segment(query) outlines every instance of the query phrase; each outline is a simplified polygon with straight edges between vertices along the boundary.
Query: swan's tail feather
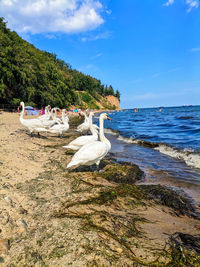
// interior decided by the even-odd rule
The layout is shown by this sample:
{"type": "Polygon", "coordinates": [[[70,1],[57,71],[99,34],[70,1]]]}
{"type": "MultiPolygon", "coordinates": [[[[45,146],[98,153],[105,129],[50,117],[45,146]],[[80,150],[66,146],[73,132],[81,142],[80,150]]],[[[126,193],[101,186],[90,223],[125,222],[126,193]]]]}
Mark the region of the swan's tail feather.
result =
{"type": "Polygon", "coordinates": [[[72,167],[76,165],[77,164],[72,163],[74,162],[69,162],[69,163],[66,168],[67,168],[67,169],[72,167]]]}

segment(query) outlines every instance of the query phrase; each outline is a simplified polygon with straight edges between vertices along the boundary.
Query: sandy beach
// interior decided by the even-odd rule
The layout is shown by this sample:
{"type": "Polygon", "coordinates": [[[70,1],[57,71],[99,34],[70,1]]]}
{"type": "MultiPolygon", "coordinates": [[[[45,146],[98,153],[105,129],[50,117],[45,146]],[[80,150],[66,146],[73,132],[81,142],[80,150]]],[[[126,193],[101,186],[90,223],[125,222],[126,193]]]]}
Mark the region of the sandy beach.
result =
{"type": "MultiPolygon", "coordinates": [[[[7,266],[139,266],[164,266],[172,260],[173,252],[169,242],[170,236],[176,232],[195,236],[200,234],[200,222],[195,214],[199,209],[192,213],[188,211],[184,213],[161,203],[156,198],[152,197],[141,187],[129,181],[130,177],[135,177],[135,181],[140,178],[141,174],[136,165],[117,165],[110,155],[102,162],[103,173],[92,172],[85,168],[74,171],[69,171],[65,168],[72,156],[71,152],[67,153],[62,147],[79,135],[70,126],[70,131],[61,138],[51,134],[42,134],[40,138],[35,134],[32,138],[29,133],[20,123],[19,114],[3,112],[0,116],[0,144],[1,148],[0,165],[1,172],[0,185],[0,266],[7,266]]],[[[180,253],[184,254],[186,259],[189,254],[194,256],[193,266],[200,266],[194,249],[188,252],[188,247],[182,244],[184,249],[180,253]]]]}

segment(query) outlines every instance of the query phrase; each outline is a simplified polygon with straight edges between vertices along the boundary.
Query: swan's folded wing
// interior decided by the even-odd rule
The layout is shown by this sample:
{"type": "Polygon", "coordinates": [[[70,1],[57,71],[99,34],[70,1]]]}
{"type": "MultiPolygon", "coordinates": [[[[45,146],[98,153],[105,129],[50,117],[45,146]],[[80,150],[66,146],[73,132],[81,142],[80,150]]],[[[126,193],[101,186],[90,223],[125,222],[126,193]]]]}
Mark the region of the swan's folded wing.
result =
{"type": "Polygon", "coordinates": [[[89,136],[81,136],[77,138],[68,144],[71,145],[77,145],[82,146],[88,143],[89,142],[95,141],[95,137],[91,135],[89,136]]]}
{"type": "Polygon", "coordinates": [[[24,119],[22,123],[24,126],[32,128],[37,128],[35,127],[41,128],[39,127],[43,128],[43,125],[41,121],[37,119],[24,119]]]}
{"type": "Polygon", "coordinates": [[[106,155],[108,151],[108,148],[106,144],[98,141],[84,145],[74,156],[73,155],[72,161],[77,161],[86,162],[93,161],[97,159],[100,159],[106,155]]]}

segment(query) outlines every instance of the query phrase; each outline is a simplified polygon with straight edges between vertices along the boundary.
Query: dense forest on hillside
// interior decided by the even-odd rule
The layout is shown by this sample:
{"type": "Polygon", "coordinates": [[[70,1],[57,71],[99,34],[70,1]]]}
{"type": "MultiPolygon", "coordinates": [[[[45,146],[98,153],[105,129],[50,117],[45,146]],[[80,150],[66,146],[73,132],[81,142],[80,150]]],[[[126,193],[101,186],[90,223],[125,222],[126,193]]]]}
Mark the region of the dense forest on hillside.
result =
{"type": "Polygon", "coordinates": [[[18,104],[22,100],[27,104],[39,107],[45,106],[49,104],[53,106],[65,107],[72,103],[81,107],[81,96],[83,96],[85,102],[91,102],[96,99],[98,101],[101,96],[113,95],[120,99],[120,94],[118,90],[115,92],[112,86],[103,85],[100,80],[84,74],[74,69],[67,63],[57,58],[55,54],[50,53],[37,49],[31,44],[19,37],[15,31],[11,31],[7,28],[6,23],[3,18],[0,18],[0,103],[9,104],[13,105],[18,104]]]}

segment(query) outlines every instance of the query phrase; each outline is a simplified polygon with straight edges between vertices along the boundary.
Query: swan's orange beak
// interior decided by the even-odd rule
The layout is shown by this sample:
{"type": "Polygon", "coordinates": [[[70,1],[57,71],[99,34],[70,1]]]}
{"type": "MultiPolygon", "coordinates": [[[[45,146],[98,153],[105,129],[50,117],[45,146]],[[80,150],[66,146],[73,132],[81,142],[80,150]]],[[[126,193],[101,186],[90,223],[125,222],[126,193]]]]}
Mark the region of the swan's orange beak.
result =
{"type": "Polygon", "coordinates": [[[107,115],[107,119],[111,121],[112,121],[110,117],[108,116],[107,115]]]}

